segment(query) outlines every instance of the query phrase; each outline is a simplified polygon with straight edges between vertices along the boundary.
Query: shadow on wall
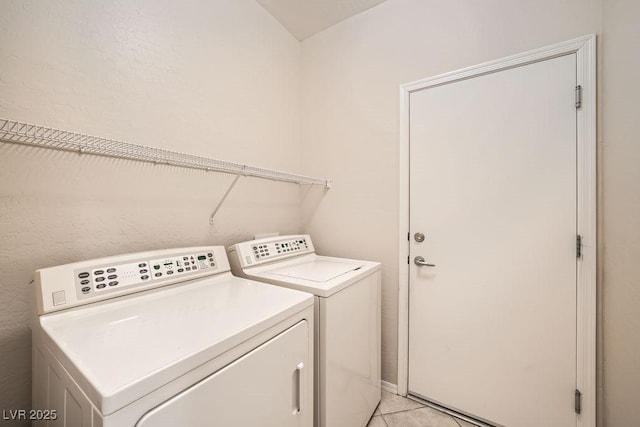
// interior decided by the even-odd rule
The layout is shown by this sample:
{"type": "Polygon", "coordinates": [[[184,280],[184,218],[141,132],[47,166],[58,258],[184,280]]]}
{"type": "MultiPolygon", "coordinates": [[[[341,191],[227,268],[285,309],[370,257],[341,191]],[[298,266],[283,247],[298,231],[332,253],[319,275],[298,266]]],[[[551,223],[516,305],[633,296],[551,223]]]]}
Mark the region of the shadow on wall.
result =
{"type": "Polygon", "coordinates": [[[308,228],[312,223],[318,208],[330,189],[325,187],[310,185],[303,185],[300,189],[300,205],[302,209],[301,222],[302,232],[308,232],[308,228]]]}
{"type": "MultiPolygon", "coordinates": [[[[13,330],[11,334],[4,336],[0,334],[0,396],[4,396],[0,402],[0,411],[7,410],[26,409],[30,409],[31,395],[31,331],[28,326],[22,326],[13,330]]],[[[12,422],[11,425],[16,426],[21,425],[17,422],[12,422]]]]}

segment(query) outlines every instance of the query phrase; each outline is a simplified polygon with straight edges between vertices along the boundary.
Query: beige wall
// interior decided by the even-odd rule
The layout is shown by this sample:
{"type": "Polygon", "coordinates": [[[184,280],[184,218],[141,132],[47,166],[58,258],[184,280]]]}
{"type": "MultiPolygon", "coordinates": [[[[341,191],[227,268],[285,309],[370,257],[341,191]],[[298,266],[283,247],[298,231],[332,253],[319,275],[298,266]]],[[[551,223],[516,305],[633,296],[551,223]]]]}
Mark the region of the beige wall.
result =
{"type": "Polygon", "coordinates": [[[602,224],[601,235],[604,241],[604,249],[601,254],[603,261],[603,290],[601,294],[603,311],[604,416],[608,427],[639,425],[637,412],[640,392],[640,145],[640,110],[638,106],[640,91],[637,81],[640,74],[640,3],[636,0],[605,0],[602,45],[603,72],[600,80],[601,88],[602,133],[601,170],[603,188],[599,202],[602,208],[602,224]]]}
{"type": "MultiPolygon", "coordinates": [[[[0,2],[0,116],[255,165],[301,172],[299,138],[300,44],[253,0],[127,1],[72,1],[8,0],[0,2]]],[[[35,269],[79,260],[134,251],[205,244],[226,244],[247,239],[255,232],[299,232],[299,189],[296,185],[246,178],[241,179],[219,212],[213,227],[207,221],[232,176],[4,144],[0,144],[0,401],[1,409],[29,408],[30,382],[29,282],[35,269]]]]}
{"type": "Polygon", "coordinates": [[[604,410],[600,413],[611,427],[634,425],[633,411],[640,381],[640,289],[637,284],[640,249],[640,192],[637,94],[640,5],[634,0],[454,0],[390,0],[303,42],[302,46],[252,0],[190,0],[187,7],[184,2],[130,1],[88,2],[6,0],[0,3],[0,117],[13,118],[235,161],[331,177],[336,184],[329,192],[242,178],[211,228],[206,220],[232,177],[224,175],[0,144],[0,376],[0,407],[25,408],[30,401],[29,281],[35,268],[106,255],[180,245],[227,244],[264,231],[311,232],[319,252],[383,261],[383,379],[396,383],[398,187],[398,88],[399,84],[591,33],[599,34],[600,86],[600,278],[604,351],[599,360],[604,369],[604,410]]]}

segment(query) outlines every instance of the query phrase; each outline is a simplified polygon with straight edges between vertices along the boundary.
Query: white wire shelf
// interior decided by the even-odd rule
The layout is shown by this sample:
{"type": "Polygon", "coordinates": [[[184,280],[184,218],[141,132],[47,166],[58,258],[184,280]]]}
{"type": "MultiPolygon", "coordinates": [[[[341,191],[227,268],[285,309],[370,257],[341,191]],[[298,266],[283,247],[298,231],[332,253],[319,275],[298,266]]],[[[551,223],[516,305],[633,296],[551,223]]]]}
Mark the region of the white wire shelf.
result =
{"type": "Polygon", "coordinates": [[[23,144],[52,149],[85,153],[95,155],[119,158],[210,171],[215,171],[232,174],[262,178],[278,181],[300,184],[321,185],[327,188],[332,187],[329,179],[307,176],[209,158],[152,147],[140,145],[68,131],[6,119],[0,118],[0,140],[5,142],[23,144]]]}

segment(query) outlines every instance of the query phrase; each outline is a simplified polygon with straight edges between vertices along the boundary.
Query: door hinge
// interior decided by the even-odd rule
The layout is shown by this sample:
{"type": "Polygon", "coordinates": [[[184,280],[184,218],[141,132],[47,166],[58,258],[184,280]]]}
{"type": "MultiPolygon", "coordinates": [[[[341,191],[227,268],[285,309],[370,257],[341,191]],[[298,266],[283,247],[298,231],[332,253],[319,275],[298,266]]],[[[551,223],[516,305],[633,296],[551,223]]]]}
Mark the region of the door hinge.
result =
{"type": "Polygon", "coordinates": [[[408,241],[410,241],[410,231],[409,233],[408,231],[407,236],[408,241]]]}
{"type": "Polygon", "coordinates": [[[577,388],[575,391],[575,412],[576,414],[580,414],[581,412],[581,399],[582,395],[581,393],[577,388]]]}
{"type": "Polygon", "coordinates": [[[410,256],[408,256],[407,259],[407,264],[410,264],[410,256]]]}
{"type": "Polygon", "coordinates": [[[582,94],[582,89],[580,85],[579,85],[575,87],[575,105],[576,109],[577,109],[581,108],[582,94]]]}
{"type": "Polygon", "coordinates": [[[576,256],[577,258],[581,258],[582,252],[582,240],[580,235],[577,235],[576,238],[576,256]]]}

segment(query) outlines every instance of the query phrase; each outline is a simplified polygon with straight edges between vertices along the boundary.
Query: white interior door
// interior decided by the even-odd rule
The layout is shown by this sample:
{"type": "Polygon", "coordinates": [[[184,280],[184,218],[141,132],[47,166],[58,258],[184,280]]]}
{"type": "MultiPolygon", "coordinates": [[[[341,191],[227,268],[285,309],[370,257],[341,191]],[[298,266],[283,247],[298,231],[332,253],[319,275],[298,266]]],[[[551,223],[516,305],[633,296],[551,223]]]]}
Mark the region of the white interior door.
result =
{"type": "Polygon", "coordinates": [[[575,426],[574,395],[576,384],[576,110],[575,106],[576,54],[572,54],[420,90],[410,94],[410,216],[409,329],[408,392],[495,424],[512,427],[525,426],[575,426]],[[414,265],[414,257],[421,256],[436,267],[414,265]],[[413,234],[419,232],[425,235],[424,242],[417,242],[413,234]]]}

